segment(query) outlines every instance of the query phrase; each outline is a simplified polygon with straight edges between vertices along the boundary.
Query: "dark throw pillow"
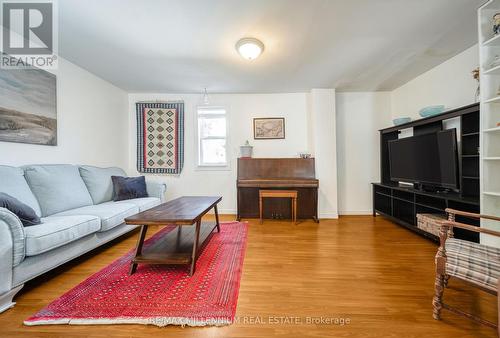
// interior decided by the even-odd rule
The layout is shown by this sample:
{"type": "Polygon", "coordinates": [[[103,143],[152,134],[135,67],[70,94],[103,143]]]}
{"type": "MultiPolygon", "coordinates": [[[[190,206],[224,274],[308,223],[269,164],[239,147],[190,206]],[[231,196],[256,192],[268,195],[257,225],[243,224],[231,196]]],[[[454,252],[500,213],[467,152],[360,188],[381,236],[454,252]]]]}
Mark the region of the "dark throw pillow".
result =
{"type": "Polygon", "coordinates": [[[137,198],[148,197],[148,194],[146,188],[145,176],[131,177],[111,176],[114,192],[114,201],[126,200],[131,199],[137,198]]]}
{"type": "Polygon", "coordinates": [[[22,223],[25,227],[34,225],[41,224],[40,218],[31,207],[23,203],[17,199],[5,193],[0,193],[0,207],[6,208],[17,216],[18,216],[22,223]]]}

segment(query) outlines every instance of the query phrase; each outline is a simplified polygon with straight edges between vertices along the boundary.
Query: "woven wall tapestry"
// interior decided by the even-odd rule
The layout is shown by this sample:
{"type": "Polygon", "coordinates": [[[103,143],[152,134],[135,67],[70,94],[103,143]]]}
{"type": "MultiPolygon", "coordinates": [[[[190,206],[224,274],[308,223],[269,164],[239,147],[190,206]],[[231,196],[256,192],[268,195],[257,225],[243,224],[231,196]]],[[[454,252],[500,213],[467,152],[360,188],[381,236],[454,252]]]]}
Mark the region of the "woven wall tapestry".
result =
{"type": "Polygon", "coordinates": [[[155,173],[178,174],[182,171],[184,159],[184,102],[144,103],[136,103],[137,123],[137,168],[140,173],[155,173]]]}

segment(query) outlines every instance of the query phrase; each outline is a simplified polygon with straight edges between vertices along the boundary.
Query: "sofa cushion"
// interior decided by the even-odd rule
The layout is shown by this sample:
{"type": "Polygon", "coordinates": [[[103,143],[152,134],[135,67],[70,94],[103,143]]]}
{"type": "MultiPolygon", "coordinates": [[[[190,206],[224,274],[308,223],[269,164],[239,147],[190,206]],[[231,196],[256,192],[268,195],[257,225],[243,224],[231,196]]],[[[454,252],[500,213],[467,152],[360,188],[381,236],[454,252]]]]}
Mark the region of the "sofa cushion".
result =
{"type": "Polygon", "coordinates": [[[24,226],[29,226],[36,225],[41,223],[40,218],[35,212],[32,208],[15,198],[8,194],[0,192],[0,207],[7,209],[16,215],[20,220],[24,226]]]}
{"type": "Polygon", "coordinates": [[[79,173],[78,167],[71,165],[32,165],[25,167],[25,176],[30,187],[39,202],[42,212],[42,216],[48,216],[63,211],[93,204],[92,199],[79,173]]]}
{"type": "Polygon", "coordinates": [[[126,217],[130,216],[138,212],[139,208],[135,205],[130,203],[121,203],[110,202],[101,204],[88,206],[65,211],[53,216],[78,215],[90,215],[99,217],[101,221],[100,231],[107,231],[122,223],[126,217]]]}
{"type": "Polygon", "coordinates": [[[98,217],[87,215],[76,215],[74,216],[50,216],[42,219],[41,224],[25,228],[26,246],[26,256],[34,256],[72,242],[90,234],[97,232],[100,228],[100,222],[98,217]]]}
{"type": "Polygon", "coordinates": [[[161,202],[160,198],[154,197],[146,197],[144,198],[139,198],[120,201],[112,202],[114,201],[108,202],[106,202],[106,204],[110,204],[114,203],[119,204],[123,203],[132,204],[136,205],[139,209],[139,212],[141,212],[161,204],[161,202]]]}
{"type": "Polygon", "coordinates": [[[113,200],[116,201],[148,197],[146,185],[145,178],[144,176],[134,177],[130,177],[112,176],[112,180],[114,189],[114,196],[113,200]]]}
{"type": "Polygon", "coordinates": [[[110,201],[113,199],[113,184],[110,176],[124,176],[127,174],[120,168],[114,167],[106,168],[102,168],[91,166],[80,166],[79,168],[80,174],[92,198],[94,204],[98,204],[110,201]]]}
{"type": "Polygon", "coordinates": [[[21,168],[6,166],[0,166],[0,191],[10,195],[31,207],[35,211],[38,216],[41,216],[41,209],[39,204],[35,196],[31,190],[25,178],[23,169],[21,168]]]}

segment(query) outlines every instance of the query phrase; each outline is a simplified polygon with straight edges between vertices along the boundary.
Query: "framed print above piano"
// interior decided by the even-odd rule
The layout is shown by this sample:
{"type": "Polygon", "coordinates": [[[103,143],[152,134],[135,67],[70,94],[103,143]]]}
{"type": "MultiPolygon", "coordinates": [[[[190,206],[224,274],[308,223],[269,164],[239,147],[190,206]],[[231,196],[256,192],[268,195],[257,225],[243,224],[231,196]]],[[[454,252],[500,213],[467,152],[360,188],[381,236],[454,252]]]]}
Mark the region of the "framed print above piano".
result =
{"type": "Polygon", "coordinates": [[[258,140],[261,139],[285,139],[285,118],[253,118],[254,135],[254,139],[258,140]]]}

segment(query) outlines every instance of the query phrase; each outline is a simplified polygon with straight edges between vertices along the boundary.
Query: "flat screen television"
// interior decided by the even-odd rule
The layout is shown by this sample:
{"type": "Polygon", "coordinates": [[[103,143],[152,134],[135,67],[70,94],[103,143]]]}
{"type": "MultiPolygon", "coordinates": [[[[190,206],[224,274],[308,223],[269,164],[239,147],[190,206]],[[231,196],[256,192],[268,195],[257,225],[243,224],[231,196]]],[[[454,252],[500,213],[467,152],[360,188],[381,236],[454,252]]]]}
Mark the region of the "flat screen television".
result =
{"type": "Polygon", "coordinates": [[[405,182],[418,183],[425,186],[438,187],[453,189],[459,189],[458,170],[458,155],[456,129],[449,129],[443,131],[410,137],[389,141],[390,178],[394,181],[401,181],[405,182]]]}

